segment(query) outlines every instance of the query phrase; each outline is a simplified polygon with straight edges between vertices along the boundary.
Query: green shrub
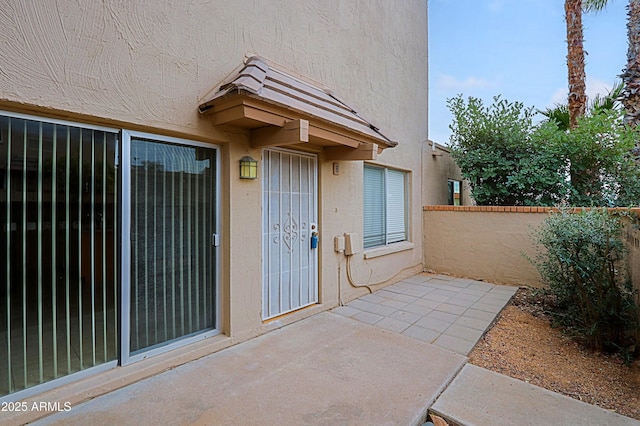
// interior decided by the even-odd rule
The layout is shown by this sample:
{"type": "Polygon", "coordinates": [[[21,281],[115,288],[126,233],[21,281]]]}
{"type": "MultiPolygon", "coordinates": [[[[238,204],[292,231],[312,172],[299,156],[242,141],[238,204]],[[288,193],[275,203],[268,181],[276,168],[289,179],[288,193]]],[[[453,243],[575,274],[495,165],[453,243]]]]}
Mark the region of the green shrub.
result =
{"type": "Polygon", "coordinates": [[[591,113],[579,119],[577,128],[568,131],[557,121],[553,111],[544,112],[550,119],[541,123],[534,123],[532,109],[519,102],[510,102],[497,96],[491,105],[485,106],[481,99],[470,97],[466,100],[459,95],[446,101],[453,115],[450,151],[470,187],[472,197],[478,205],[527,205],[550,206],[565,202],[575,206],[627,207],[640,205],[640,167],[631,151],[640,137],[640,127],[633,128],[623,123],[623,112],[615,109],[593,107],[591,113]]]}
{"type": "Polygon", "coordinates": [[[562,171],[566,168],[564,159],[557,145],[549,140],[559,140],[562,136],[554,123],[539,126],[533,125],[533,108],[525,108],[521,102],[511,102],[496,96],[491,105],[485,106],[480,98],[469,97],[466,102],[460,95],[447,101],[448,106],[453,115],[451,143],[451,152],[465,179],[469,182],[473,199],[480,205],[536,205],[551,206],[563,200],[567,191],[568,182],[562,171]]]}
{"type": "Polygon", "coordinates": [[[578,120],[579,126],[569,132],[563,132],[561,144],[564,148],[564,155],[570,164],[571,192],[568,202],[574,206],[617,206],[624,207],[640,205],[640,171],[630,152],[639,136],[636,130],[622,124],[623,116],[620,111],[612,110],[589,116],[582,117],[578,120]]]}
{"type": "Polygon", "coordinates": [[[557,324],[565,327],[595,350],[625,350],[633,345],[634,332],[637,326],[636,306],[632,296],[632,290],[624,259],[625,252],[622,240],[622,226],[620,218],[612,215],[605,209],[593,209],[576,212],[561,207],[558,212],[549,215],[534,238],[545,250],[540,250],[534,263],[556,300],[556,305],[551,313],[557,324]]]}

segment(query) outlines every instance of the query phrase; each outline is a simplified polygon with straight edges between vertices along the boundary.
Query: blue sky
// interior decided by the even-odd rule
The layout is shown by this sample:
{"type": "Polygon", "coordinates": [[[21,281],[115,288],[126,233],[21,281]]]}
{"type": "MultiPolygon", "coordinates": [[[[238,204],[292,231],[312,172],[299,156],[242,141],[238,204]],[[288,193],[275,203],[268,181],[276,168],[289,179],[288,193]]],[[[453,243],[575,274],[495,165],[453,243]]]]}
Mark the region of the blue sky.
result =
{"type": "MultiPolygon", "coordinates": [[[[564,0],[429,0],[429,138],[441,144],[449,144],[451,116],[445,101],[459,94],[482,98],[486,105],[491,104],[493,96],[500,95],[510,101],[519,101],[540,110],[566,100],[567,87],[566,48],[566,26],[564,20],[564,0]]],[[[591,98],[595,93],[607,93],[625,66],[627,45],[626,30],[626,0],[609,0],[608,6],[601,12],[583,15],[586,57],[587,93],[591,98]]]]}

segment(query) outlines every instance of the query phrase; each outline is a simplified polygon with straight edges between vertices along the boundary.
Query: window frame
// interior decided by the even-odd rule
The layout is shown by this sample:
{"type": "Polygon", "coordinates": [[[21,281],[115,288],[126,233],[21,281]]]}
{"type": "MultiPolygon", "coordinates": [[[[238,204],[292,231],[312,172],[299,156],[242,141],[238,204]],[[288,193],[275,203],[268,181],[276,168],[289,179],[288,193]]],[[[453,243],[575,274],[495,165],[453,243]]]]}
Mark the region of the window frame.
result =
{"type": "Polygon", "coordinates": [[[407,249],[414,247],[410,242],[410,193],[409,189],[410,175],[411,171],[386,166],[368,163],[364,163],[363,168],[363,247],[365,251],[373,251],[383,249],[394,246],[406,246],[407,249]],[[372,204],[367,198],[367,183],[366,170],[371,170],[382,171],[382,176],[384,188],[381,188],[381,199],[380,207],[384,206],[384,210],[382,211],[378,220],[382,219],[382,238],[372,242],[367,242],[371,237],[367,232],[367,204],[372,204]],[[400,216],[394,214],[393,207],[398,205],[397,200],[393,201],[392,197],[398,193],[390,191],[390,186],[396,185],[400,182],[392,177],[402,175],[403,194],[400,201],[403,203],[403,210],[400,216]],[[398,222],[403,222],[403,228],[402,232],[399,231],[398,222]]]}
{"type": "Polygon", "coordinates": [[[447,181],[447,201],[448,205],[454,205],[459,206],[463,205],[462,194],[462,180],[453,179],[449,178],[447,181]],[[456,198],[455,196],[457,192],[458,196],[457,201],[458,202],[456,205],[456,198]],[[456,187],[456,185],[458,190],[456,193],[456,187]]]}

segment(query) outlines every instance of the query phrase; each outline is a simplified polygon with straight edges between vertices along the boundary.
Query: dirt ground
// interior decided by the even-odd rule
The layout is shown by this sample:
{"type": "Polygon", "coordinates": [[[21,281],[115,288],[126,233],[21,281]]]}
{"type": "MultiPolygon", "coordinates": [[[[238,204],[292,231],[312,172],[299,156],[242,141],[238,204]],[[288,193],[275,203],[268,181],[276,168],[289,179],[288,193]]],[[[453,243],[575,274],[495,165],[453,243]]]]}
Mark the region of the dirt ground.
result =
{"type": "Polygon", "coordinates": [[[545,315],[538,299],[527,290],[521,289],[502,313],[499,319],[488,333],[478,343],[469,356],[472,364],[525,381],[534,385],[558,392],[579,400],[640,420],[640,360],[636,359],[632,366],[626,366],[620,358],[614,355],[591,352],[562,334],[560,330],[551,327],[550,319],[545,315]]]}

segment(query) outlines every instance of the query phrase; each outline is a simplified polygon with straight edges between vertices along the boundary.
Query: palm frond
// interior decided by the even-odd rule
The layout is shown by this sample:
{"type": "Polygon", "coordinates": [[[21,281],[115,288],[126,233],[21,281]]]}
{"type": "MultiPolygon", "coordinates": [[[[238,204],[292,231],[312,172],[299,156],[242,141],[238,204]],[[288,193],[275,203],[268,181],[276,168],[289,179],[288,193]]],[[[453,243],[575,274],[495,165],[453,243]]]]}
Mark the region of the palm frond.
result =
{"type": "Polygon", "coordinates": [[[584,12],[587,13],[592,12],[596,12],[600,11],[604,9],[608,2],[608,0],[584,0],[583,3],[582,7],[584,12]]]}
{"type": "Polygon", "coordinates": [[[622,81],[620,80],[615,82],[611,90],[605,95],[596,94],[589,107],[590,113],[595,114],[604,111],[612,110],[621,107],[621,102],[620,100],[624,86],[622,81]]]}
{"type": "Polygon", "coordinates": [[[553,107],[549,107],[544,110],[538,110],[538,112],[546,117],[548,122],[555,122],[559,129],[565,131],[569,129],[569,112],[567,104],[556,104],[553,107]]]}

